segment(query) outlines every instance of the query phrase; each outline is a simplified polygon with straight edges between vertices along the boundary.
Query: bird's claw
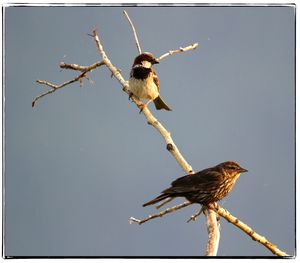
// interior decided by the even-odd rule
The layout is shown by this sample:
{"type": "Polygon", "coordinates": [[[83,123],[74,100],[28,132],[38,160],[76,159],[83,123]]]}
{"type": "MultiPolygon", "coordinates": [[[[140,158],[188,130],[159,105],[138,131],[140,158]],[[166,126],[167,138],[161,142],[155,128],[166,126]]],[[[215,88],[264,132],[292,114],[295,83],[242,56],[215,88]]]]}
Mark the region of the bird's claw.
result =
{"type": "Polygon", "coordinates": [[[141,113],[144,109],[146,106],[145,104],[139,104],[138,107],[140,109],[139,114],[141,114],[141,113]]]}
{"type": "Polygon", "coordinates": [[[133,94],[132,92],[129,92],[129,95],[128,100],[130,100],[132,98],[133,94]]]}

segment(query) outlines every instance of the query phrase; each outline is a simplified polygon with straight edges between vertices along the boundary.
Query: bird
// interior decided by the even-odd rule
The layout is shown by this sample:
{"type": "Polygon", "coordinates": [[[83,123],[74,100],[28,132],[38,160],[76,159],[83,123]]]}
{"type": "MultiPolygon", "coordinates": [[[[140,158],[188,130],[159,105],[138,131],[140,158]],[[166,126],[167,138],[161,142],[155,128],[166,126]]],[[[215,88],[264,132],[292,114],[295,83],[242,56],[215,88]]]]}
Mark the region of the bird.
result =
{"type": "Polygon", "coordinates": [[[193,174],[189,174],[179,178],[172,182],[170,187],[162,191],[162,193],[158,196],[152,200],[142,205],[145,207],[157,203],[166,199],[170,197],[172,198],[177,197],[184,197],[192,203],[198,203],[203,206],[222,200],[225,197],[230,193],[241,173],[247,172],[249,171],[243,168],[238,164],[234,161],[227,161],[210,168],[208,168],[193,174]]]}
{"type": "Polygon", "coordinates": [[[138,99],[142,99],[147,100],[146,104],[142,105],[142,109],[146,106],[152,101],[153,101],[157,110],[166,109],[164,110],[170,111],[172,110],[163,100],[160,96],[159,92],[160,88],[158,77],[153,67],[153,64],[158,64],[159,60],[155,58],[152,54],[148,52],[144,52],[136,57],[132,66],[129,79],[129,93],[130,91],[129,99],[133,95],[137,97],[138,99]]]}

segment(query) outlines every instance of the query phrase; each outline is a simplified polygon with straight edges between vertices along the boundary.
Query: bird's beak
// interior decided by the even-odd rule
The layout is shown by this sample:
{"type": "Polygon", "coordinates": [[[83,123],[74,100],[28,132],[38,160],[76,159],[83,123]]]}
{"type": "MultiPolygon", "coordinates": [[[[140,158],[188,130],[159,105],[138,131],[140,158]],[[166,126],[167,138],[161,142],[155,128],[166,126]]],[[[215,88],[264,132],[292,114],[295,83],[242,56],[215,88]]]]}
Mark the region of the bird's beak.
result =
{"type": "Polygon", "coordinates": [[[152,64],[159,64],[159,60],[155,58],[154,58],[152,62],[152,64]]]}
{"type": "Polygon", "coordinates": [[[240,173],[248,172],[248,170],[243,168],[240,168],[240,173]]]}

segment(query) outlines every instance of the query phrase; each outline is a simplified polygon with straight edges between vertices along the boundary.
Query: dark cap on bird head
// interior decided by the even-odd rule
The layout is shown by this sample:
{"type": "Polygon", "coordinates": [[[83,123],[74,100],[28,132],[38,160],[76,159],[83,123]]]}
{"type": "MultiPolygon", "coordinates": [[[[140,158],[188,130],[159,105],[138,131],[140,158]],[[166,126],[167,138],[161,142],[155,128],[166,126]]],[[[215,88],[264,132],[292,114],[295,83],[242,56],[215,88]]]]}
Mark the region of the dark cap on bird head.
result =
{"type": "Polygon", "coordinates": [[[154,57],[152,53],[148,52],[145,52],[139,55],[135,58],[133,66],[134,65],[141,64],[142,61],[147,61],[151,63],[152,64],[158,64],[159,62],[159,60],[154,57]]]}

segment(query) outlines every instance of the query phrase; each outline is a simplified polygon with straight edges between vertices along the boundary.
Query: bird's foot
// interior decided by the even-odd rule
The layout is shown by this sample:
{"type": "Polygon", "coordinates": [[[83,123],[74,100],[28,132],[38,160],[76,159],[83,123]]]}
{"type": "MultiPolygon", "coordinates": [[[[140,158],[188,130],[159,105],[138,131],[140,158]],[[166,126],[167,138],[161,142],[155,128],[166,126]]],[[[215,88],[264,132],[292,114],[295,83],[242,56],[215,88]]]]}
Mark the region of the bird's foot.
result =
{"type": "Polygon", "coordinates": [[[142,104],[142,103],[138,105],[139,110],[140,108],[139,114],[141,114],[141,113],[144,109],[144,108],[148,106],[146,104],[142,104]]]}
{"type": "Polygon", "coordinates": [[[128,100],[130,100],[134,94],[131,92],[129,92],[129,95],[128,100]]]}

